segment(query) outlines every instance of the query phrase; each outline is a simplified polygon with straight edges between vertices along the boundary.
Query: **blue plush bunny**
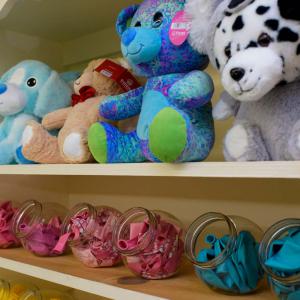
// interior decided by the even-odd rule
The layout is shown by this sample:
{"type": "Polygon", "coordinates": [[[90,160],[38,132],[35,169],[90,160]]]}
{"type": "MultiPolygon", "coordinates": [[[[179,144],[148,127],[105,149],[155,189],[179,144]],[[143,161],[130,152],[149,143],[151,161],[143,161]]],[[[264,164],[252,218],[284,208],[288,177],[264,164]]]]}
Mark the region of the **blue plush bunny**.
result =
{"type": "Polygon", "coordinates": [[[30,163],[21,155],[21,139],[23,131],[29,120],[40,120],[46,114],[54,110],[68,106],[71,98],[71,88],[58,74],[45,64],[39,61],[27,60],[18,64],[5,73],[0,80],[0,114],[3,118],[0,128],[0,164],[30,163]]]}
{"type": "Polygon", "coordinates": [[[121,12],[117,21],[117,30],[121,38],[123,54],[137,75],[148,77],[147,85],[119,96],[108,97],[102,104],[100,108],[100,114],[105,118],[111,120],[120,120],[140,114],[137,131],[126,134],[120,132],[110,124],[104,123],[97,123],[90,128],[89,137],[89,146],[96,160],[102,163],[139,162],[146,159],[157,162],[173,162],[200,161],[207,157],[214,143],[214,128],[211,110],[211,99],[213,92],[213,84],[211,78],[205,73],[199,70],[206,67],[208,62],[207,57],[194,51],[187,40],[180,45],[173,44],[170,38],[169,33],[175,17],[185,8],[185,0],[145,0],[141,5],[129,7],[121,12]]]}

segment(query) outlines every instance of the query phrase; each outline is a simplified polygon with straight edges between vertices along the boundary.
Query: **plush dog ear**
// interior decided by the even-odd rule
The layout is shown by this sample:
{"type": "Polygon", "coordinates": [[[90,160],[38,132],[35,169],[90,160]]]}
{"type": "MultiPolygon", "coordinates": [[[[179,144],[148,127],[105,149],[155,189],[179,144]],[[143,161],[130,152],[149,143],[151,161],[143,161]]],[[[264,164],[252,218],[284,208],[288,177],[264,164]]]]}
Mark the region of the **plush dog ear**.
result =
{"type": "Polygon", "coordinates": [[[191,45],[198,51],[203,54],[207,54],[206,47],[207,42],[206,38],[210,29],[208,24],[209,24],[212,17],[217,7],[223,0],[186,0],[185,11],[189,19],[191,19],[192,24],[191,25],[190,37],[189,40],[191,45]]]}
{"type": "Polygon", "coordinates": [[[61,78],[57,72],[52,71],[50,76],[46,83],[40,88],[35,107],[34,112],[35,115],[41,118],[47,114],[58,109],[66,107],[70,105],[71,99],[71,93],[72,95],[71,89],[67,83],[61,78]]]}
{"type": "Polygon", "coordinates": [[[235,13],[241,10],[254,1],[252,0],[230,0],[228,6],[226,10],[229,13],[235,13]]]}
{"type": "Polygon", "coordinates": [[[120,36],[122,35],[127,28],[128,26],[128,24],[135,14],[138,9],[139,5],[132,5],[127,8],[123,10],[122,10],[117,19],[116,28],[117,31],[120,36]]]}
{"type": "Polygon", "coordinates": [[[300,4],[299,0],[278,0],[278,5],[281,16],[285,19],[300,21],[300,4]]]}

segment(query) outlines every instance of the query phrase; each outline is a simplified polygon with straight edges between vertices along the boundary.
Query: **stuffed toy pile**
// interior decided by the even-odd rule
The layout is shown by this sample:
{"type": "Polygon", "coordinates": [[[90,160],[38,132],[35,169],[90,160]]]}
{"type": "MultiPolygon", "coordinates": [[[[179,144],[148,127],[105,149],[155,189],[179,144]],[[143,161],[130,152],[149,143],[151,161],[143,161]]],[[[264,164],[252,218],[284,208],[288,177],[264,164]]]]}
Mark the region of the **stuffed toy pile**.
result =
{"type": "Polygon", "coordinates": [[[90,128],[88,141],[91,152],[98,162],[103,163],[139,162],[146,159],[156,162],[173,162],[200,161],[207,157],[214,143],[214,128],[210,101],[214,90],[211,78],[200,70],[206,68],[208,61],[207,56],[197,53],[190,45],[187,34],[184,39],[177,39],[178,35],[183,35],[176,29],[187,25],[184,16],[185,0],[145,0],[142,4],[129,7],[121,12],[117,21],[117,30],[121,38],[121,46],[123,54],[136,74],[148,78],[147,85],[121,95],[106,98],[100,105],[100,113],[102,117],[114,121],[118,121],[140,114],[136,131],[126,134],[121,132],[111,124],[103,122],[96,123],[90,128]]]}
{"type": "Polygon", "coordinates": [[[69,105],[72,92],[70,87],[66,81],[55,71],[45,64],[39,61],[27,60],[18,64],[6,72],[0,79],[0,116],[4,118],[0,126],[0,164],[31,163],[22,156],[21,140],[24,129],[30,120],[39,121],[48,113],[54,110],[66,107],[69,105]]]}
{"type": "MultiPolygon", "coordinates": [[[[54,111],[44,117],[41,124],[34,121],[30,122],[26,128],[23,135],[23,155],[29,160],[41,163],[55,164],[64,163],[85,163],[93,160],[87,144],[87,132],[90,126],[99,120],[106,121],[98,113],[98,107],[105,97],[109,95],[117,95],[125,92],[118,83],[110,78],[103,75],[98,68],[107,63],[108,61],[103,59],[91,61],[80,77],[74,83],[74,93],[72,99],[72,106],[54,111]],[[60,129],[58,136],[54,136],[48,132],[55,129],[60,129]]],[[[123,131],[133,131],[136,127],[136,117],[119,122],[109,123],[123,131]]],[[[109,60],[109,64],[117,65],[128,70],[128,64],[122,59],[109,60]]],[[[71,95],[69,99],[71,102],[71,95]]]]}
{"type": "Polygon", "coordinates": [[[300,71],[300,43],[299,39],[300,27],[300,7],[298,1],[282,0],[187,0],[187,11],[193,19],[191,34],[191,40],[194,47],[200,52],[209,54],[211,61],[220,72],[223,85],[226,91],[214,110],[214,117],[221,120],[232,116],[236,118],[233,128],[228,132],[224,142],[224,150],[225,158],[230,161],[296,160],[300,160],[300,85],[299,81],[300,71]]]}

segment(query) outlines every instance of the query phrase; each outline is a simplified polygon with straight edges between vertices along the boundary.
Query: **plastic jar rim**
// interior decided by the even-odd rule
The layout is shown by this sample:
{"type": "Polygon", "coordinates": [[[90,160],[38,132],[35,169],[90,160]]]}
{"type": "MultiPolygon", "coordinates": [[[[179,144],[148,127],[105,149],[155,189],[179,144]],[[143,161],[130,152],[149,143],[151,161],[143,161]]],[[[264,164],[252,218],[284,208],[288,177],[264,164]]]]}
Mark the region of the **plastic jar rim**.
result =
{"type": "Polygon", "coordinates": [[[227,216],[221,213],[214,212],[210,212],[200,216],[192,223],[188,229],[185,240],[185,252],[187,257],[193,264],[202,269],[213,269],[224,262],[230,256],[234,249],[236,244],[237,238],[237,228],[236,224],[234,220],[234,216],[227,216]],[[199,262],[195,253],[195,249],[197,242],[199,236],[207,226],[216,222],[221,222],[219,221],[223,221],[227,224],[229,232],[229,239],[227,243],[225,248],[220,255],[213,259],[207,262],[203,263],[199,262]]]}
{"type": "Polygon", "coordinates": [[[32,225],[41,221],[42,217],[42,209],[43,211],[42,205],[39,201],[33,200],[26,200],[20,207],[17,211],[13,218],[11,225],[11,229],[14,234],[15,234],[17,238],[22,239],[31,234],[31,233],[34,229],[32,226],[32,225]],[[30,218],[29,227],[32,227],[28,232],[22,232],[19,227],[21,220],[25,217],[28,212],[34,212],[34,216],[30,218]]]}
{"type": "Polygon", "coordinates": [[[288,218],[290,219],[285,219],[278,222],[273,225],[266,231],[262,240],[260,244],[259,251],[259,259],[262,266],[267,275],[271,277],[275,281],[281,284],[286,284],[284,285],[293,284],[300,284],[300,273],[287,277],[283,277],[279,276],[270,268],[265,265],[265,263],[268,258],[268,254],[271,246],[274,241],[279,238],[290,229],[299,228],[300,230],[300,219],[294,218],[288,218]]]}
{"type": "MultiPolygon", "coordinates": [[[[97,218],[97,211],[95,207],[87,203],[80,203],[76,205],[69,211],[62,224],[61,231],[61,235],[66,235],[64,234],[70,233],[70,223],[71,219],[80,213],[84,211],[87,211],[89,215],[89,223],[91,222],[95,222],[97,218]]],[[[88,239],[90,235],[94,234],[93,233],[93,230],[89,231],[86,228],[85,232],[80,234],[80,238],[76,240],[70,239],[69,238],[68,242],[71,247],[81,243],[82,239],[88,239]]],[[[88,226],[86,227],[90,227],[92,226],[88,226]]]]}
{"type": "Polygon", "coordinates": [[[136,255],[142,252],[147,248],[154,242],[155,238],[155,233],[157,232],[158,222],[155,213],[147,209],[140,207],[136,207],[128,210],[121,215],[118,219],[114,227],[113,232],[113,243],[116,248],[118,252],[125,256],[131,256],[136,255]],[[132,249],[128,250],[121,248],[119,244],[120,237],[126,226],[131,220],[139,216],[143,216],[147,219],[149,224],[149,228],[143,238],[142,242],[138,245],[132,249]]]}

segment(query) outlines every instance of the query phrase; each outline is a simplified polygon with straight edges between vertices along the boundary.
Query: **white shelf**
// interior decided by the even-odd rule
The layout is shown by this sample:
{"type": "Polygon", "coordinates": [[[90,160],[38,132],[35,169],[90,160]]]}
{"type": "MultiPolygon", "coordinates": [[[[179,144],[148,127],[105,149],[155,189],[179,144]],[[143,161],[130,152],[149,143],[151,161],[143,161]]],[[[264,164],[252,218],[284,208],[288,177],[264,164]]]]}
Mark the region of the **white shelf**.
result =
{"type": "Polygon", "coordinates": [[[102,165],[98,164],[70,165],[22,165],[0,166],[0,175],[37,175],[78,176],[128,176],[151,177],[173,177],[218,178],[243,178],[300,179],[300,162],[253,162],[239,163],[217,162],[201,162],[199,163],[171,164],[141,163],[142,164],[110,164],[102,165]]]}
{"type": "MultiPolygon", "coordinates": [[[[232,298],[214,293],[201,283],[194,273],[191,264],[184,262],[183,266],[178,275],[170,279],[146,281],[133,276],[132,273],[123,266],[111,268],[93,269],[85,267],[70,255],[53,258],[40,258],[34,256],[22,249],[0,250],[0,267],[9,270],[72,288],[111,299],[122,300],[193,300],[197,299],[214,300],[227,300],[232,298]]],[[[272,296],[268,289],[265,289],[254,295],[235,297],[236,300],[271,300],[272,296]]]]}

